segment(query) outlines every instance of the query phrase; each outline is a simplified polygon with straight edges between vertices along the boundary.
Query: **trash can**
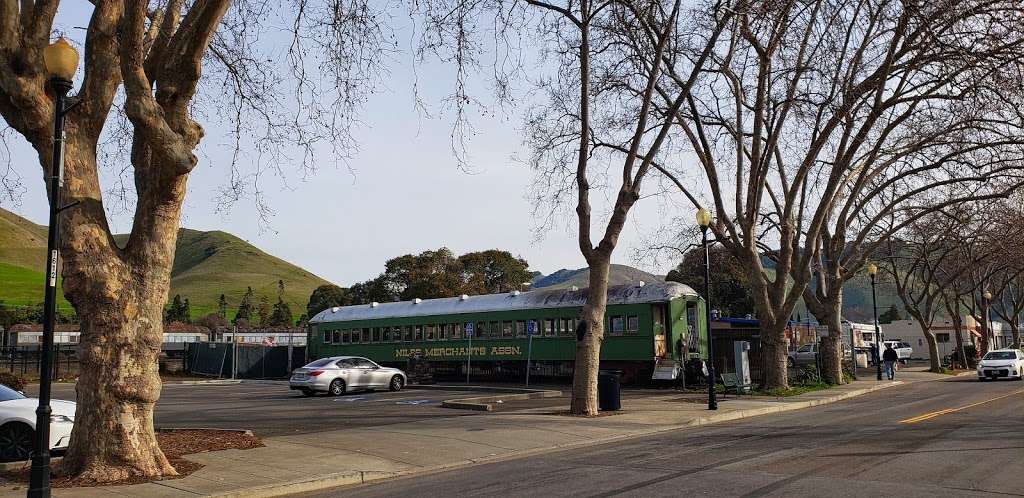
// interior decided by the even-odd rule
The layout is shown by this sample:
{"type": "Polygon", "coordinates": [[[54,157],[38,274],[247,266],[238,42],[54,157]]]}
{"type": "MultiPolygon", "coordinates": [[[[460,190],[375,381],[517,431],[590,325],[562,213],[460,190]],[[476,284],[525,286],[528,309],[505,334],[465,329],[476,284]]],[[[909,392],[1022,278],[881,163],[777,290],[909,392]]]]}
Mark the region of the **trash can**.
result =
{"type": "Polygon", "coordinates": [[[600,411],[616,411],[621,408],[620,397],[620,387],[621,371],[617,370],[599,370],[598,383],[598,398],[600,411]]]}

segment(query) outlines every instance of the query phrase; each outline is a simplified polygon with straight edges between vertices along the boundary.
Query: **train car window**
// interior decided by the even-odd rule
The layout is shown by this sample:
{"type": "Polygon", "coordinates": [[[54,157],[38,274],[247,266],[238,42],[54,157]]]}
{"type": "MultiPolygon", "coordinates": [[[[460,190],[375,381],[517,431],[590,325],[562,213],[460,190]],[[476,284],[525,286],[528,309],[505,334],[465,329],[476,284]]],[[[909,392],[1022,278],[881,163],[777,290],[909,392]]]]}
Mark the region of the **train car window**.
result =
{"type": "Polygon", "coordinates": [[[464,322],[451,324],[451,330],[450,339],[460,339],[462,336],[462,331],[465,326],[464,322]]]}
{"type": "Polygon", "coordinates": [[[482,337],[498,338],[502,337],[501,336],[501,327],[500,322],[489,322],[489,325],[486,330],[487,333],[482,337]]]}
{"type": "Polygon", "coordinates": [[[407,342],[412,342],[413,340],[413,334],[412,327],[407,325],[403,327],[403,331],[404,341],[407,342]]]}
{"type": "Polygon", "coordinates": [[[435,340],[435,327],[432,323],[425,326],[425,339],[431,341],[435,340]]]}
{"type": "Polygon", "coordinates": [[[502,337],[505,338],[513,337],[514,332],[513,326],[513,322],[509,321],[503,321],[502,324],[502,337]]]}
{"type": "Polygon", "coordinates": [[[626,333],[629,334],[635,335],[639,333],[639,321],[638,316],[627,316],[627,320],[626,333]]]}
{"type": "Polygon", "coordinates": [[[414,340],[419,341],[423,340],[423,328],[421,325],[417,325],[415,326],[414,327],[414,340]]]}
{"type": "Polygon", "coordinates": [[[326,344],[330,344],[333,335],[331,331],[324,331],[323,334],[323,343],[326,344]]]}
{"type": "Polygon", "coordinates": [[[360,333],[358,329],[354,329],[349,331],[351,338],[351,343],[356,344],[360,343],[361,342],[360,337],[360,333]]]}
{"type": "Polygon", "coordinates": [[[610,327],[612,335],[622,335],[625,330],[625,321],[623,316],[612,316],[610,319],[611,327],[610,327]]]}
{"type": "Polygon", "coordinates": [[[561,324],[559,331],[559,335],[564,336],[570,336],[574,334],[573,319],[569,318],[564,318],[560,320],[561,324]]]}
{"type": "Polygon", "coordinates": [[[362,331],[362,342],[365,343],[369,343],[371,340],[370,328],[363,328],[362,331]]]}
{"type": "Polygon", "coordinates": [[[438,340],[447,340],[450,333],[450,324],[440,324],[436,327],[438,327],[438,340]]]}
{"type": "Polygon", "coordinates": [[[372,336],[371,338],[372,342],[381,342],[381,331],[379,327],[374,327],[370,330],[372,330],[372,336]]]}
{"type": "Polygon", "coordinates": [[[544,322],[544,336],[551,337],[557,335],[557,328],[555,319],[545,319],[544,322]]]}
{"type": "Polygon", "coordinates": [[[521,320],[515,322],[516,337],[526,337],[526,322],[521,320]]]}

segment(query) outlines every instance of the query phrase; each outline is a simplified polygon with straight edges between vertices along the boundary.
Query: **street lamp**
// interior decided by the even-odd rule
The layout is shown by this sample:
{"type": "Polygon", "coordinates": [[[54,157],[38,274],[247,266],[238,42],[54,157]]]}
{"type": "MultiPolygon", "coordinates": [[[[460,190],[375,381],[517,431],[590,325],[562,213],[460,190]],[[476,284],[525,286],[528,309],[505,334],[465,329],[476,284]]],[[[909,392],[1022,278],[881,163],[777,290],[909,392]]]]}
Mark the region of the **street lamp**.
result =
{"type": "Polygon", "coordinates": [[[45,281],[44,312],[41,361],[40,366],[39,404],[36,413],[36,428],[30,475],[29,497],[50,497],[50,455],[49,448],[51,412],[50,402],[51,388],[51,367],[53,359],[54,325],[56,297],[57,264],[59,253],[59,217],[64,165],[64,139],[65,97],[72,88],[72,80],[79,62],[79,53],[62,37],[42,50],[46,70],[50,77],[49,83],[54,95],[54,121],[53,152],[49,175],[50,209],[49,214],[47,264],[45,281]]]}
{"type": "Polygon", "coordinates": [[[988,345],[989,350],[993,348],[993,344],[994,334],[992,330],[992,323],[990,317],[991,300],[993,296],[990,291],[986,290],[983,294],[985,309],[985,341],[988,345]]]}
{"type": "Polygon", "coordinates": [[[881,348],[880,329],[878,320],[876,294],[876,276],[878,269],[874,263],[869,263],[867,267],[867,271],[870,276],[871,281],[872,297],[873,313],[875,333],[875,356],[874,360],[876,364],[877,378],[878,382],[882,380],[881,358],[881,348]]]}
{"type": "Polygon", "coordinates": [[[707,331],[708,353],[709,364],[708,369],[709,384],[708,405],[708,410],[717,410],[717,404],[715,386],[714,349],[712,336],[711,317],[710,272],[710,262],[707,233],[708,228],[711,222],[711,213],[703,208],[699,208],[696,214],[696,220],[702,234],[702,245],[704,252],[704,286],[705,310],[707,331]]]}

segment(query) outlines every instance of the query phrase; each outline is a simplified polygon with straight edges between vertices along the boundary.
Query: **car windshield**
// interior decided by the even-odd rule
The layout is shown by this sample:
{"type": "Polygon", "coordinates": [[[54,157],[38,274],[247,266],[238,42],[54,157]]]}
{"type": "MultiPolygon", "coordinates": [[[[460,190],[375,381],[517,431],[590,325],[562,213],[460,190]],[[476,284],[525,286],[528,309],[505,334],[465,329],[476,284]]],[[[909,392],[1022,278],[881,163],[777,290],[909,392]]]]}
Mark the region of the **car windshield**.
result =
{"type": "Polygon", "coordinates": [[[995,351],[989,353],[985,355],[984,360],[1010,360],[1016,358],[1015,353],[1008,351],[995,351]]]}
{"type": "Polygon", "coordinates": [[[17,391],[10,388],[4,385],[0,385],[0,402],[2,402],[20,399],[25,399],[25,396],[17,391]]]}
{"type": "Polygon", "coordinates": [[[306,365],[305,368],[318,368],[325,367],[332,363],[333,360],[329,358],[317,360],[306,365]]]}

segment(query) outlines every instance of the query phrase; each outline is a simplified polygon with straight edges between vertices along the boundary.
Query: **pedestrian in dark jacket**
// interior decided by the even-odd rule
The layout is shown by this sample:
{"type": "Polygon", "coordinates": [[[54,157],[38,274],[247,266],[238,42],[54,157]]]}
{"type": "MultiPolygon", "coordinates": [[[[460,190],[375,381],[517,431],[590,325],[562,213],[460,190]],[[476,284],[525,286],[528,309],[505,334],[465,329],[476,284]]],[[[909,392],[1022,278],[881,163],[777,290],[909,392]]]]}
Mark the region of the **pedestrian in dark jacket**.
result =
{"type": "Polygon", "coordinates": [[[894,380],[895,372],[895,365],[898,360],[898,353],[893,349],[891,344],[886,344],[886,349],[883,353],[882,357],[884,364],[886,373],[889,380],[894,380]]]}

